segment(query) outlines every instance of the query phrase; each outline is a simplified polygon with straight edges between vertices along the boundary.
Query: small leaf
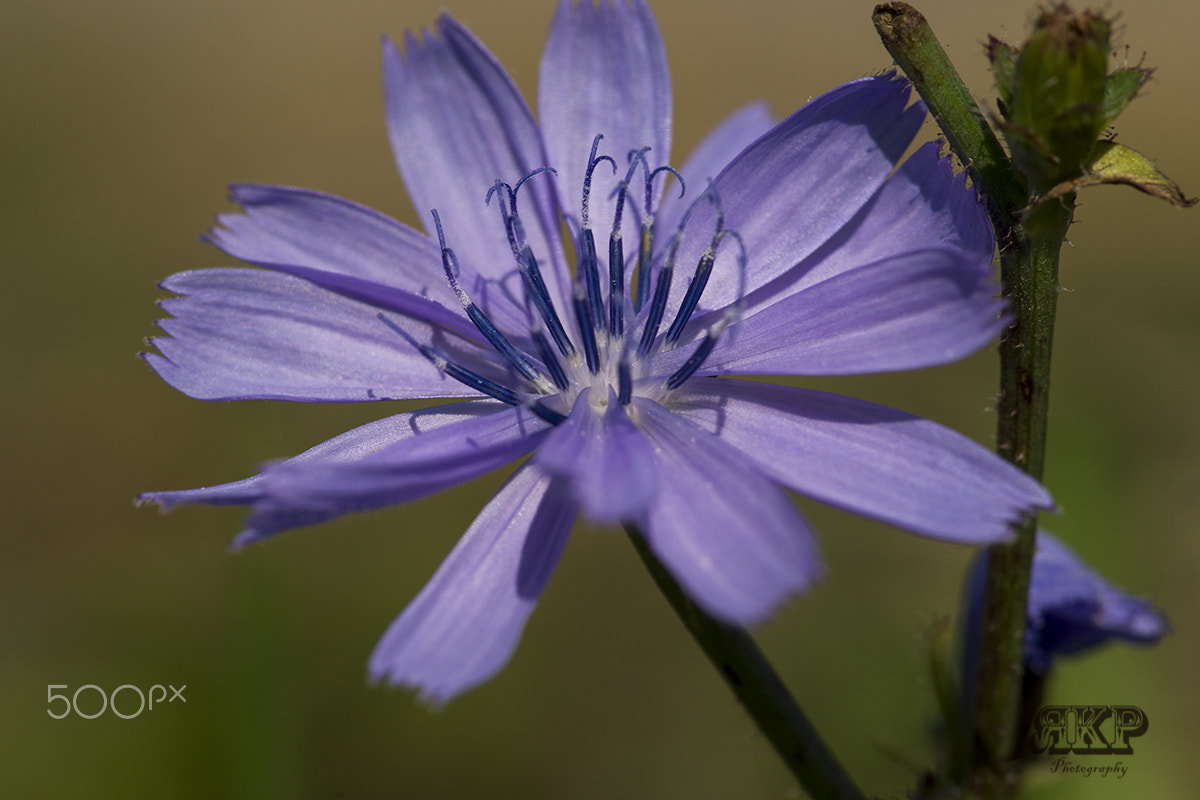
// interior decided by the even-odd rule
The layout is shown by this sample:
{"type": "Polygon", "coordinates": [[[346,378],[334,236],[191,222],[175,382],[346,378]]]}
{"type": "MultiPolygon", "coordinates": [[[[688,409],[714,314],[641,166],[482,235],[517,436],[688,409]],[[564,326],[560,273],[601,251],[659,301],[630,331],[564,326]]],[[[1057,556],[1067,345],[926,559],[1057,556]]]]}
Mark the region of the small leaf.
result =
{"type": "Polygon", "coordinates": [[[993,36],[989,36],[989,40],[986,46],[986,53],[991,65],[999,96],[1001,111],[1007,116],[1005,109],[1011,105],[1018,50],[993,36]]]}
{"type": "Polygon", "coordinates": [[[1105,88],[1102,110],[1107,125],[1114,121],[1137,94],[1140,89],[1148,81],[1152,70],[1132,67],[1116,70],[1108,76],[1105,88]]]}
{"type": "Polygon", "coordinates": [[[1086,186],[1106,184],[1127,184],[1141,191],[1167,201],[1180,208],[1191,207],[1199,201],[1195,198],[1187,198],[1180,187],[1159,170],[1150,159],[1134,150],[1111,141],[1102,141],[1092,150],[1090,166],[1082,177],[1057,185],[1039,199],[1039,204],[1068,194],[1086,186]]]}

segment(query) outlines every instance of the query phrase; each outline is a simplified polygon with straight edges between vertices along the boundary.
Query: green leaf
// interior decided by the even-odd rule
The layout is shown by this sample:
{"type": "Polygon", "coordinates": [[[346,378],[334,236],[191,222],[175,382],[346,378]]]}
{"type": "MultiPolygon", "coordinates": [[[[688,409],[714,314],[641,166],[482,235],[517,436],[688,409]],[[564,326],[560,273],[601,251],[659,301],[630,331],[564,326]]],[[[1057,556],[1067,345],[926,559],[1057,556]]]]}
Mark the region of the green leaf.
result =
{"type": "Polygon", "coordinates": [[[986,53],[990,62],[998,93],[1001,112],[1007,119],[1012,100],[1018,50],[993,36],[989,36],[989,40],[986,46],[986,53]]]}
{"type": "Polygon", "coordinates": [[[1103,114],[1106,125],[1111,124],[1123,111],[1149,79],[1152,70],[1135,67],[1116,70],[1108,76],[1103,99],[1103,114]]]}
{"type": "Polygon", "coordinates": [[[1092,152],[1090,165],[1083,176],[1060,184],[1039,198],[1039,204],[1068,194],[1088,186],[1107,184],[1127,184],[1141,191],[1169,202],[1177,207],[1184,208],[1193,206],[1199,201],[1195,198],[1187,198],[1180,187],[1157,168],[1151,160],[1139,152],[1111,141],[1098,142],[1092,152]]]}

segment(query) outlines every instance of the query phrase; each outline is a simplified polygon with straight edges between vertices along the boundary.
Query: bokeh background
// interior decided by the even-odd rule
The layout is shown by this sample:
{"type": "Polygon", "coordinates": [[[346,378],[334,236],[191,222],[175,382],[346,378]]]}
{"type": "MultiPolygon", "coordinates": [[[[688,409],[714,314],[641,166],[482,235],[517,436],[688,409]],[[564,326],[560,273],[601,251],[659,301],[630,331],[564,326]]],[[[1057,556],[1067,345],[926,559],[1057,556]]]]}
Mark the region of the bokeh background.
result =
{"type": "MultiPolygon", "coordinates": [[[[792,798],[800,794],[654,589],[623,535],[582,529],[573,539],[513,662],[496,680],[433,712],[406,693],[367,686],[364,663],[378,636],[434,570],[502,478],[499,474],[410,507],[292,532],[234,557],[224,551],[242,516],[238,509],[185,509],[166,516],[131,503],[140,490],[192,487],[236,478],[396,407],[202,403],[175,393],[134,356],[155,329],[157,281],[176,271],[232,263],[199,240],[233,181],[284,183],[335,192],[415,223],[385,140],[379,73],[379,36],[433,23],[443,0],[61,0],[0,3],[0,199],[3,553],[0,557],[0,794],[8,797],[171,798],[792,798]],[[50,719],[46,699],[49,685],[186,685],[186,699],[134,718],[50,719]]],[[[1175,633],[1153,651],[1117,645],[1059,670],[1050,697],[1058,702],[1140,705],[1151,727],[1124,759],[1124,779],[1031,774],[1029,797],[1186,797],[1194,792],[1200,705],[1195,673],[1200,636],[1195,616],[1200,545],[1199,315],[1196,216],[1120,187],[1086,192],[1064,256],[1047,481],[1064,512],[1046,523],[1116,583],[1153,598],[1170,613],[1175,633]]],[[[795,693],[868,793],[898,797],[932,759],[928,642],[952,618],[969,550],[919,539],[800,500],[817,527],[831,577],[756,633],[795,693]]],[[[834,85],[890,65],[870,23],[871,3],[656,0],[674,76],[676,162],[731,108],[764,97],[781,116],[834,85]]],[[[1152,156],[1191,193],[1200,193],[1194,32],[1200,28],[1200,5],[1187,0],[1104,3],[1120,16],[1118,57],[1158,67],[1156,80],[1119,122],[1120,140],[1152,156]]],[[[996,353],[987,350],[963,363],[913,374],[808,382],[905,408],[990,442],[996,353]]],[[[1033,12],[1026,0],[926,0],[920,4],[978,97],[993,93],[980,43],[989,32],[1018,42],[1033,12]]],[[[552,2],[457,0],[448,8],[482,37],[531,98],[552,2]]]]}

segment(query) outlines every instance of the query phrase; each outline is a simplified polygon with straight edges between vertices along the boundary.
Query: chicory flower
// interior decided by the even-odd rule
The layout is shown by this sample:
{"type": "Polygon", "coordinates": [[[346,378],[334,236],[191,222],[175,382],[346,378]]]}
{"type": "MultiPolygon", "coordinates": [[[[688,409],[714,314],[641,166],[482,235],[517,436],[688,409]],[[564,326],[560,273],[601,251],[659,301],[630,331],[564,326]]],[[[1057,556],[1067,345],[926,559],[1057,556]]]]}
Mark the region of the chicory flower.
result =
{"type": "Polygon", "coordinates": [[[231,192],[244,213],[222,215],[210,239],[226,253],[258,267],[198,270],[167,278],[163,331],[147,361],[172,386],[196,398],[349,402],[423,398],[469,399],[392,416],[351,431],[244,480],[201,489],[143,494],[166,509],[183,503],[244,504],[253,509],[235,548],[293,527],[426,496],[527,457],[478,517],[432,579],[387,631],[369,663],[372,677],[415,687],[436,703],[488,679],[506,663],[580,513],[594,522],[633,524],[693,599],[720,620],[752,624],[821,575],[817,546],[785,488],[935,538],[978,545],[1002,539],[1010,522],[1051,500],[1036,482],[976,444],[943,427],[898,411],[833,394],[722,377],[733,375],[842,375],[917,368],[958,359],[988,343],[1004,325],[992,275],[993,236],[980,200],[930,142],[900,164],[926,113],[905,82],[887,75],[856,80],[813,100],[777,125],[761,106],[747,106],[718,127],[679,170],[670,166],[672,98],[662,40],[644,0],[574,4],[560,0],[542,62],[537,122],[505,71],[474,36],[447,15],[430,31],[384,47],[387,124],[399,168],[417,209],[431,209],[425,233],[337,197],[292,188],[238,185],[231,192]]]}

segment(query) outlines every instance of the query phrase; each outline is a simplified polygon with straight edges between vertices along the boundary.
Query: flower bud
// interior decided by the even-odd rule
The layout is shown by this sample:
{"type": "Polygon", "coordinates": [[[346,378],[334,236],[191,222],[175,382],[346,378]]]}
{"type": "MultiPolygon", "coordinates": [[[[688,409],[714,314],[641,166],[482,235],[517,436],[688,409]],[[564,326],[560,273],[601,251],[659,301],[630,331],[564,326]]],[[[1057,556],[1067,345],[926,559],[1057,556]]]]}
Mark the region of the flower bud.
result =
{"type": "Polygon", "coordinates": [[[994,39],[987,46],[1000,94],[1000,107],[1005,119],[1003,127],[1012,159],[1037,195],[1082,174],[1090,162],[1089,156],[1104,129],[1132,98],[1142,83],[1124,69],[1115,74],[1111,96],[1107,71],[1110,23],[1096,12],[1076,13],[1063,3],[1041,13],[1028,40],[1017,50],[994,39]]]}

